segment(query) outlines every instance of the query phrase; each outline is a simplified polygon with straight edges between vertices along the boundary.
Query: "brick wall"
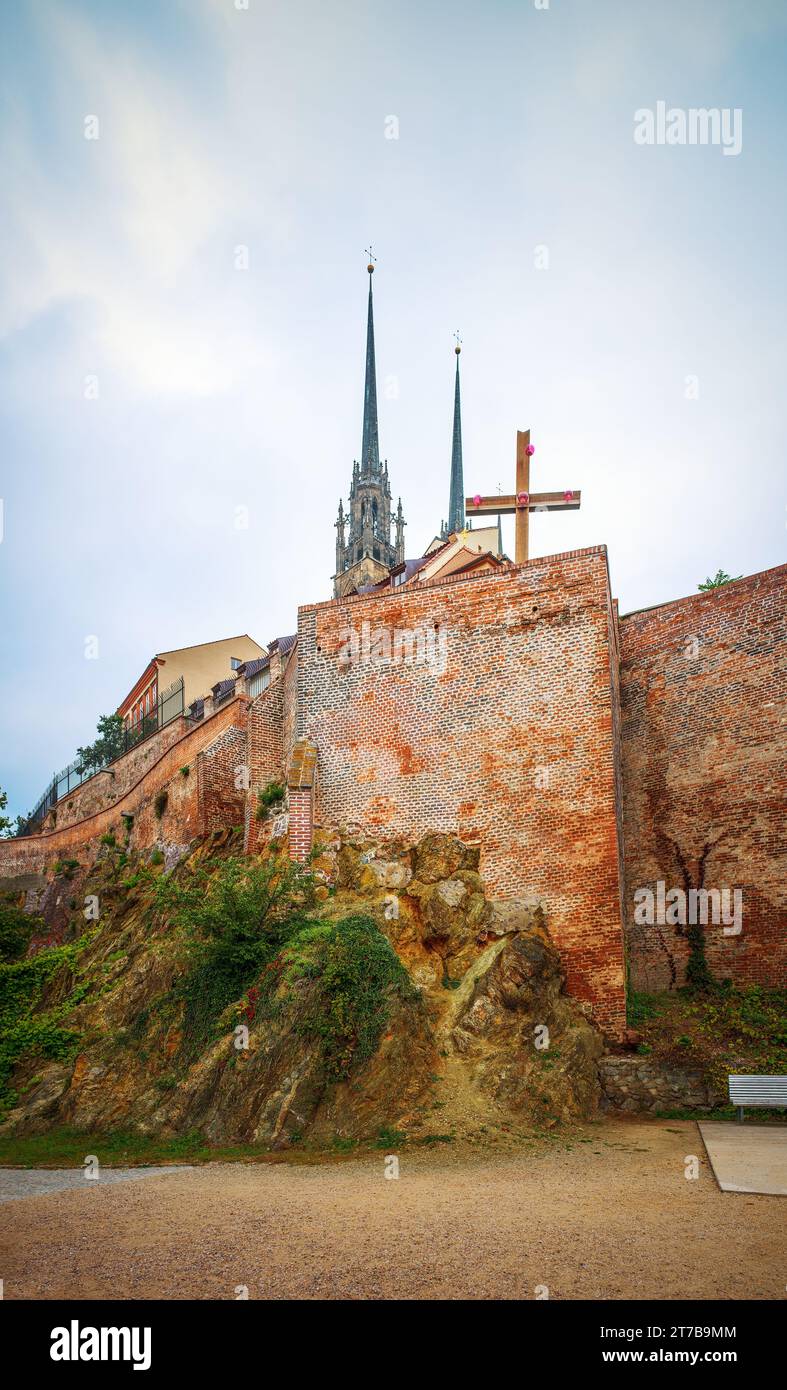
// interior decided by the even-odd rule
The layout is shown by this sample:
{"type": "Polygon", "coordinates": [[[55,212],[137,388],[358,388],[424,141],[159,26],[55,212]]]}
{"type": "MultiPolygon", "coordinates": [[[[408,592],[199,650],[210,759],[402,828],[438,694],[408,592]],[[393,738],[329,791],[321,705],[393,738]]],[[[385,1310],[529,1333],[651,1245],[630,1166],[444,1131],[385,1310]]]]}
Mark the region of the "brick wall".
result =
{"type": "Polygon", "coordinates": [[[237,722],[222,730],[214,740],[199,752],[197,762],[200,814],[200,831],[204,833],[234,825],[243,825],[247,800],[247,791],[242,770],[247,767],[246,707],[244,701],[238,701],[237,722]]]}
{"type": "Polygon", "coordinates": [[[684,871],[695,888],[703,855],[705,887],[740,887],[743,894],[743,930],[739,936],[723,934],[723,923],[706,927],[706,951],[713,974],[743,983],[783,984],[787,973],[787,931],[785,805],[787,798],[787,683],[785,603],[787,565],[751,576],[721,588],[630,615],[620,621],[625,864],[625,920],[632,984],[639,989],[656,989],[683,982],[688,949],[685,935],[667,924],[639,925],[634,922],[634,891],[664,881],[666,889],[684,887],[684,871]]]}
{"type": "Polygon", "coordinates": [[[481,845],[481,869],[491,892],[508,898],[535,891],[546,900],[550,928],[564,956],[569,991],[592,1004],[595,1018],[612,1033],[620,1032],[624,1018],[624,983],[613,725],[615,693],[610,663],[610,602],[605,550],[598,548],[533,561],[504,573],[331,602],[300,609],[298,656],[299,705],[298,734],[313,740],[319,752],[316,824],[326,829],[415,840],[429,830],[448,831],[481,845]],[[381,664],[377,658],[397,633],[422,634],[422,661],[381,664]],[[358,651],[348,655],[348,628],[357,633],[358,651]]]}
{"type": "Polygon", "coordinates": [[[182,739],[190,727],[184,716],[180,716],[131,750],[105,770],[85,782],[60,800],[48,817],[47,828],[70,826],[113,805],[121,799],[161,757],[166,750],[182,739]]]}
{"type": "MultiPolygon", "coordinates": [[[[0,878],[12,878],[18,875],[44,872],[59,859],[80,858],[84,863],[97,850],[102,835],[114,832],[119,842],[124,838],[123,812],[134,816],[131,837],[131,847],[148,847],[160,841],[185,844],[202,831],[202,821],[196,760],[201,749],[213,743],[223,731],[233,725],[244,727],[247,703],[244,699],[233,699],[225,704],[211,717],[187,730],[176,744],[161,753],[156,763],[146,769],[124,795],[109,807],[95,812],[77,823],[20,839],[0,840],[0,878]],[[167,807],[162,816],[156,816],[155,799],[161,791],[167,791],[167,807]],[[189,765],[189,775],[185,778],[179,770],[189,765]]],[[[234,817],[228,824],[238,824],[243,819],[233,804],[234,817]]],[[[213,782],[213,772],[207,780],[213,782]]]]}

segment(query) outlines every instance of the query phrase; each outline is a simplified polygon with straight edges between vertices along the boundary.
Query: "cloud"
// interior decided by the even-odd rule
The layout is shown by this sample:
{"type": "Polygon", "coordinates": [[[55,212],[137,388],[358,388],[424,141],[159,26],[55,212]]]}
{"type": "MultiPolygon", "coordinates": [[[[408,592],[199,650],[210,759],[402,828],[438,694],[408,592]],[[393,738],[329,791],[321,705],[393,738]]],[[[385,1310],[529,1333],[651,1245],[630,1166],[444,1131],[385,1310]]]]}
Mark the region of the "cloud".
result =
{"type": "Polygon", "coordinates": [[[3,164],[16,196],[0,247],[4,266],[0,338],[16,333],[56,305],[77,305],[91,324],[91,349],[98,362],[127,379],[128,388],[141,392],[207,395],[229,391],[242,376],[269,363],[272,355],[262,341],[250,300],[239,290],[231,223],[255,227],[244,182],[222,154],[212,122],[201,116],[196,94],[177,82],[166,66],[152,67],[140,48],[128,43],[119,48],[108,31],[101,32],[74,13],[48,4],[35,12],[42,33],[58,55],[58,79],[44,97],[50,139],[42,139],[20,93],[15,104],[16,120],[3,139],[3,164]],[[84,117],[98,116],[99,139],[84,139],[84,117]],[[51,167],[55,147],[60,168],[51,167]]]}

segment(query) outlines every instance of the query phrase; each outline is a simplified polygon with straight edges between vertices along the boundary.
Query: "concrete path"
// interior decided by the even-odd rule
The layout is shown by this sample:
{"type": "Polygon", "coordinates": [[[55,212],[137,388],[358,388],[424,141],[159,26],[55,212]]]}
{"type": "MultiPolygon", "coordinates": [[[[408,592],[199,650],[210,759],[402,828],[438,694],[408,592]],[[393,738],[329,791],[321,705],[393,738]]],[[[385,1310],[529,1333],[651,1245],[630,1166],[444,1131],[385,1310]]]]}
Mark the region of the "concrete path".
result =
{"type": "Polygon", "coordinates": [[[718,1184],[723,1191],[777,1195],[787,1195],[787,1127],[776,1125],[759,1125],[747,1122],[704,1122],[698,1124],[718,1184]]]}
{"type": "Polygon", "coordinates": [[[18,1169],[0,1168],[0,1203],[44,1195],[63,1190],[75,1188],[89,1190],[116,1183],[148,1177],[182,1172],[185,1166],[139,1167],[123,1169],[101,1167],[97,1179],[86,1178],[84,1169],[18,1169]]]}

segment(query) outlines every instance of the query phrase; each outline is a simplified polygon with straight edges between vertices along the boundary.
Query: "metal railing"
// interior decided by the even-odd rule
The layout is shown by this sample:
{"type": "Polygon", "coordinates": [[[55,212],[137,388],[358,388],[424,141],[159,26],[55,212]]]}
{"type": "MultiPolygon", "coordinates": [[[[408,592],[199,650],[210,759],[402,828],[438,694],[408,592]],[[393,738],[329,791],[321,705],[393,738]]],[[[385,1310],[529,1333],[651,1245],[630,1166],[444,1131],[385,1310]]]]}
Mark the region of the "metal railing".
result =
{"type": "Polygon", "coordinates": [[[155,710],[144,716],[141,720],[124,727],[118,749],[114,756],[98,766],[89,767],[77,758],[53,778],[19,832],[21,836],[36,833],[51,808],[66,796],[123,756],[184,713],[184,684],[182,676],[158,696],[155,710]]]}

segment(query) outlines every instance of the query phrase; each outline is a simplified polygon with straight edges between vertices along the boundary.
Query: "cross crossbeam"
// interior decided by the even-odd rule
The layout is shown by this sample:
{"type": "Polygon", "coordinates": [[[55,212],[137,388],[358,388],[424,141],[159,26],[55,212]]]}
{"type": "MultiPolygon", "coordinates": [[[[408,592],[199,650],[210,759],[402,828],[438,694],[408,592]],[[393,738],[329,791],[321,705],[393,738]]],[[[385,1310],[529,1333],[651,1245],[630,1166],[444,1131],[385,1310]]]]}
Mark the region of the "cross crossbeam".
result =
{"type": "Polygon", "coordinates": [[[539,511],[559,511],[578,510],[581,504],[581,491],[574,489],[568,489],[561,492],[530,493],[530,458],[534,450],[530,443],[530,430],[517,432],[516,471],[516,493],[491,496],[476,495],[465,499],[465,510],[468,517],[479,515],[514,514],[516,518],[515,537],[515,560],[518,565],[528,560],[529,513],[539,511]]]}

